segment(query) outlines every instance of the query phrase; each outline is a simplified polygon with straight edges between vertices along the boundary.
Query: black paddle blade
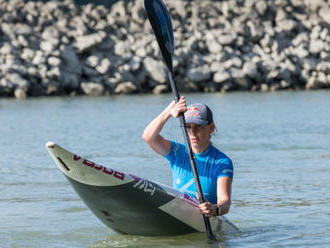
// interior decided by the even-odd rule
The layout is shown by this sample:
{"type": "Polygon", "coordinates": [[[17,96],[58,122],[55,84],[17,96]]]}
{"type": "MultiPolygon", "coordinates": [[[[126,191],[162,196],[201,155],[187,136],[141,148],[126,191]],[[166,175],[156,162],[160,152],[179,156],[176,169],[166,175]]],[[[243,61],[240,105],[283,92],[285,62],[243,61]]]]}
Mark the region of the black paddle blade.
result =
{"type": "Polygon", "coordinates": [[[147,15],[155,35],[164,59],[169,70],[172,71],[172,59],[174,51],[174,41],[173,28],[170,16],[167,8],[164,3],[160,0],[145,0],[144,2],[147,15]]]}

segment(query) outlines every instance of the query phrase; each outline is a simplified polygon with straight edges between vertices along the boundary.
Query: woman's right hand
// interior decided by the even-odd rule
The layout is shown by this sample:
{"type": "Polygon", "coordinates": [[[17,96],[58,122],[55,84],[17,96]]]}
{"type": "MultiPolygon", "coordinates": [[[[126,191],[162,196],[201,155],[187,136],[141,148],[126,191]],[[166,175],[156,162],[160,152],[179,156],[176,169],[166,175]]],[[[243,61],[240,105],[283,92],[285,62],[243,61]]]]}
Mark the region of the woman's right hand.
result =
{"type": "Polygon", "coordinates": [[[183,113],[187,111],[186,101],[184,96],[181,96],[178,103],[174,103],[176,102],[174,101],[169,105],[170,111],[170,115],[175,118],[179,118],[177,117],[181,114],[179,113],[183,113]]]}

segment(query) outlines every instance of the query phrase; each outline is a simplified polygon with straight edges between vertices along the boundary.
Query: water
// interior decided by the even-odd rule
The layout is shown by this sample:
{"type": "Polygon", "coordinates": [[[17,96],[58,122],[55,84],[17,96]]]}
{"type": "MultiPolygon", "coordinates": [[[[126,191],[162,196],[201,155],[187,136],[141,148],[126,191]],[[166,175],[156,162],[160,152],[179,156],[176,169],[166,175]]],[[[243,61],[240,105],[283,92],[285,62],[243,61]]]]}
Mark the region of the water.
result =
{"type": "MultiPolygon", "coordinates": [[[[171,185],[171,176],[166,160],[156,155],[143,143],[141,136],[144,128],[150,120],[162,110],[172,98],[168,95],[126,96],[90,98],[86,97],[66,98],[38,98],[19,101],[12,99],[0,99],[0,247],[91,247],[95,248],[118,247],[329,247],[330,243],[330,95],[329,91],[308,92],[249,93],[215,94],[187,94],[188,102],[206,102],[214,111],[218,132],[212,139],[214,144],[228,154],[235,163],[235,175],[233,189],[233,203],[228,218],[241,228],[241,232],[220,237],[217,244],[208,244],[204,234],[194,234],[176,237],[142,237],[117,234],[104,226],[86,207],[54,164],[44,147],[47,141],[52,140],[70,150],[101,164],[111,165],[115,168],[171,185]]],[[[163,132],[164,136],[182,141],[181,129],[177,120],[169,120],[163,132]]]]}

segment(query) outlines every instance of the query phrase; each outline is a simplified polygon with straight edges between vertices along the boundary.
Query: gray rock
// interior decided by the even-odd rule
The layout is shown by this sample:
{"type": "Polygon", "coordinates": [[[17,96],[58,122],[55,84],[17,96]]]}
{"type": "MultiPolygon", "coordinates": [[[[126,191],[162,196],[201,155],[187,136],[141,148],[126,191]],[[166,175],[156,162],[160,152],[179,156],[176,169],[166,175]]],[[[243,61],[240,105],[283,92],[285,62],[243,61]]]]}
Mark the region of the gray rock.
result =
{"type": "Polygon", "coordinates": [[[32,32],[32,27],[26,24],[22,23],[17,23],[15,26],[15,33],[17,34],[26,35],[30,35],[32,32]]]}
{"type": "Polygon", "coordinates": [[[95,55],[92,55],[88,57],[85,61],[86,65],[87,65],[93,68],[97,67],[99,65],[101,58],[95,55]]]}
{"type": "Polygon", "coordinates": [[[112,77],[107,77],[104,81],[104,85],[109,88],[114,89],[120,81],[119,79],[112,77]]]}
{"type": "Polygon", "coordinates": [[[217,54],[221,52],[222,50],[222,46],[215,40],[211,41],[208,45],[208,50],[211,52],[209,53],[216,54],[217,54]]]}
{"type": "Polygon", "coordinates": [[[39,77],[38,69],[34,66],[30,66],[27,68],[27,72],[31,77],[35,78],[39,77]]]}
{"type": "Polygon", "coordinates": [[[255,7],[257,11],[260,16],[264,16],[266,12],[267,8],[267,3],[264,1],[256,1],[255,6],[255,7]]]}
{"type": "Polygon", "coordinates": [[[147,79],[147,74],[146,70],[142,70],[144,69],[134,72],[133,76],[134,78],[134,83],[137,85],[142,85],[146,83],[147,79]]]}
{"type": "Polygon", "coordinates": [[[260,85],[260,90],[261,92],[265,92],[269,91],[269,86],[267,84],[263,83],[260,85]]]}
{"type": "Polygon", "coordinates": [[[15,88],[14,95],[16,99],[18,99],[22,100],[27,98],[27,95],[26,90],[25,90],[21,88],[17,88],[16,90],[15,88]]]}
{"type": "Polygon", "coordinates": [[[29,87],[30,83],[20,75],[16,73],[9,73],[11,74],[7,74],[6,77],[14,86],[18,88],[27,89],[29,87]]]}
{"type": "Polygon", "coordinates": [[[246,77],[244,72],[241,70],[234,67],[230,69],[230,73],[232,80],[236,83],[243,89],[248,89],[250,85],[249,82],[248,78],[246,77]]]}
{"type": "Polygon", "coordinates": [[[246,27],[249,27],[250,34],[252,41],[256,42],[260,40],[264,35],[264,31],[259,25],[255,25],[253,21],[248,21],[246,25],[248,26],[246,27]]]}
{"type": "Polygon", "coordinates": [[[79,59],[72,46],[68,45],[69,46],[61,46],[60,51],[60,56],[63,60],[63,70],[77,74],[80,74],[82,70],[82,67],[79,59]]]}
{"type": "Polygon", "coordinates": [[[141,25],[146,21],[146,13],[145,13],[143,1],[136,1],[135,3],[131,1],[129,4],[128,9],[130,9],[131,10],[132,20],[137,23],[141,25]]]}
{"type": "Polygon", "coordinates": [[[230,78],[230,74],[226,71],[220,71],[216,72],[213,76],[213,81],[216,83],[222,83],[229,80],[230,78]]]}
{"type": "Polygon", "coordinates": [[[130,48],[130,44],[126,41],[119,41],[115,44],[114,51],[115,55],[122,56],[126,55],[131,53],[130,48]]]}
{"type": "Polygon", "coordinates": [[[47,61],[48,61],[48,64],[54,67],[56,67],[60,66],[62,61],[61,60],[60,58],[54,56],[50,56],[47,61]]]}
{"type": "Polygon", "coordinates": [[[167,80],[168,75],[163,62],[156,60],[153,59],[149,57],[148,57],[143,61],[144,65],[144,66],[150,77],[154,80],[160,83],[165,83],[167,80]]]}
{"type": "Polygon", "coordinates": [[[2,32],[10,37],[15,37],[15,27],[12,23],[8,23],[4,22],[0,24],[2,25],[1,26],[2,32]]]}
{"type": "Polygon", "coordinates": [[[187,7],[187,3],[184,1],[173,1],[172,7],[176,14],[177,14],[183,19],[181,20],[185,20],[188,14],[187,7]]]}
{"type": "Polygon", "coordinates": [[[58,80],[60,78],[61,74],[60,68],[58,67],[51,67],[48,71],[47,69],[46,76],[49,79],[53,79],[58,80]]]}
{"type": "Polygon", "coordinates": [[[321,40],[316,40],[312,39],[310,42],[309,47],[309,51],[312,53],[318,54],[319,53],[325,49],[325,45],[323,41],[321,40]]]}
{"type": "Polygon", "coordinates": [[[330,61],[324,61],[320,62],[320,63],[316,65],[316,70],[319,71],[325,72],[325,73],[330,75],[330,61]]]}
{"type": "Polygon", "coordinates": [[[281,8],[279,8],[276,13],[276,22],[280,22],[286,19],[287,15],[286,17],[286,12],[281,8]]]}
{"type": "Polygon", "coordinates": [[[91,96],[100,96],[104,94],[104,86],[102,84],[91,82],[82,82],[80,86],[81,86],[81,88],[84,93],[85,94],[91,96]]]}
{"type": "Polygon", "coordinates": [[[0,54],[4,55],[8,55],[10,54],[14,55],[15,53],[15,48],[9,43],[6,42],[2,44],[0,48],[0,54]]]}
{"type": "Polygon", "coordinates": [[[34,65],[38,65],[45,64],[47,59],[47,58],[43,53],[42,51],[36,51],[35,55],[32,61],[32,62],[34,65]]]}
{"type": "Polygon", "coordinates": [[[278,27],[277,28],[282,31],[288,32],[292,32],[297,26],[297,22],[291,19],[284,19],[286,20],[282,20],[279,22],[277,24],[278,27]]]}
{"type": "Polygon", "coordinates": [[[211,76],[211,72],[209,70],[208,66],[206,65],[198,67],[188,69],[187,74],[186,74],[189,80],[196,83],[196,82],[200,82],[204,81],[209,80],[211,76]]]}
{"type": "Polygon", "coordinates": [[[99,72],[95,69],[86,65],[82,67],[82,74],[87,76],[91,78],[93,77],[97,77],[99,76],[99,72]]]}
{"type": "Polygon", "coordinates": [[[327,78],[327,75],[323,72],[318,72],[317,78],[318,82],[322,85],[325,85],[330,84],[330,83],[327,78]]]}
{"type": "Polygon", "coordinates": [[[159,94],[166,93],[168,92],[168,88],[167,85],[163,84],[159,85],[155,86],[156,87],[152,90],[153,94],[159,94]]]}
{"type": "Polygon", "coordinates": [[[224,34],[218,37],[218,39],[219,43],[223,45],[229,45],[233,44],[236,38],[233,34],[224,34]]]}
{"type": "Polygon", "coordinates": [[[122,68],[120,70],[114,73],[114,77],[120,82],[124,82],[128,81],[131,82],[135,82],[135,76],[131,73],[129,71],[125,70],[122,68]]]}
{"type": "Polygon", "coordinates": [[[136,85],[131,82],[122,82],[124,83],[119,83],[115,89],[114,93],[119,94],[131,94],[136,92],[137,90],[137,89],[136,85]]]}
{"type": "Polygon", "coordinates": [[[328,5],[329,6],[325,6],[319,9],[319,15],[323,20],[325,22],[329,24],[330,22],[330,6],[328,5]]]}
{"type": "Polygon", "coordinates": [[[40,45],[41,50],[47,53],[50,53],[54,51],[57,47],[57,46],[56,42],[54,42],[47,40],[45,40],[41,42],[40,45]]]}
{"type": "Polygon", "coordinates": [[[228,60],[223,63],[225,68],[228,69],[232,67],[234,67],[241,68],[242,66],[243,61],[238,57],[236,56],[228,60]]]}
{"type": "Polygon", "coordinates": [[[21,47],[28,47],[29,44],[27,39],[22,35],[18,35],[17,40],[17,41],[21,47]]]}
{"type": "Polygon", "coordinates": [[[63,70],[61,70],[60,78],[60,82],[61,82],[64,89],[77,89],[79,88],[80,80],[79,76],[77,74],[63,70]]]}
{"type": "Polygon", "coordinates": [[[33,59],[35,55],[35,51],[29,48],[24,48],[22,51],[21,55],[20,57],[24,60],[28,61],[32,61],[32,59],[33,59]]]}
{"type": "Polygon", "coordinates": [[[133,72],[134,72],[140,69],[141,63],[141,59],[139,57],[135,56],[134,56],[129,63],[129,70],[133,72]]]}
{"type": "Polygon", "coordinates": [[[8,79],[3,77],[3,78],[0,79],[0,93],[3,94],[9,94],[13,91],[15,87],[13,83],[8,79]]]}
{"type": "Polygon", "coordinates": [[[119,2],[115,2],[111,7],[110,13],[107,16],[107,21],[109,25],[113,25],[118,23],[116,22],[122,23],[127,21],[127,14],[125,6],[125,3],[122,1],[117,1],[119,2]]]}
{"type": "Polygon", "coordinates": [[[59,29],[54,26],[49,26],[45,28],[41,35],[41,38],[44,40],[58,40],[60,35],[59,29]]]}
{"type": "Polygon", "coordinates": [[[108,72],[110,70],[111,64],[110,60],[107,58],[103,58],[100,62],[98,66],[96,66],[96,69],[99,73],[104,74],[108,72]]]}
{"type": "Polygon", "coordinates": [[[99,32],[83,36],[77,37],[75,42],[75,46],[78,50],[79,53],[83,53],[84,52],[89,51],[95,47],[96,46],[102,43],[106,36],[106,33],[103,31],[99,31],[99,32]]]}
{"type": "Polygon", "coordinates": [[[256,79],[258,75],[257,65],[254,63],[249,61],[245,63],[244,64],[242,70],[244,74],[250,77],[251,78],[252,78],[256,79]]]}
{"type": "Polygon", "coordinates": [[[303,33],[299,33],[292,41],[292,43],[295,47],[296,46],[303,44],[307,44],[308,41],[309,43],[309,38],[307,33],[305,32],[301,32],[303,33]]]}
{"type": "Polygon", "coordinates": [[[216,72],[221,71],[221,72],[225,70],[224,64],[218,61],[214,61],[216,62],[211,62],[211,64],[209,68],[211,72],[216,72]]]}

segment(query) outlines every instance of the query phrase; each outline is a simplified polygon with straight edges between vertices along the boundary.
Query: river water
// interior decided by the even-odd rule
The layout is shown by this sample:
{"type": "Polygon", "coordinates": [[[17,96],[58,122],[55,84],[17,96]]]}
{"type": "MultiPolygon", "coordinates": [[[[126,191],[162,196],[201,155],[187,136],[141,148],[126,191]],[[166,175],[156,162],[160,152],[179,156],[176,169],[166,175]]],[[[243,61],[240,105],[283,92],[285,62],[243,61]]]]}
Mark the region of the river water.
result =
{"type": "MultiPolygon", "coordinates": [[[[214,144],[232,158],[235,168],[232,209],[227,217],[241,229],[239,233],[222,235],[217,243],[208,244],[204,234],[194,234],[176,237],[143,237],[117,234],[103,225],[83,203],[57,168],[45,148],[45,143],[50,140],[97,163],[110,165],[115,168],[166,184],[171,184],[171,176],[166,160],[152,152],[142,141],[141,135],[145,126],[155,116],[173,99],[170,95],[117,96],[113,97],[37,98],[20,101],[13,99],[0,99],[0,247],[91,247],[95,248],[116,247],[322,247],[329,247],[330,242],[330,91],[303,92],[204,94],[187,94],[187,102],[205,102],[213,109],[218,131],[212,138],[214,144]]],[[[166,124],[163,134],[167,137],[182,141],[182,134],[178,121],[173,119],[166,124]]]]}

